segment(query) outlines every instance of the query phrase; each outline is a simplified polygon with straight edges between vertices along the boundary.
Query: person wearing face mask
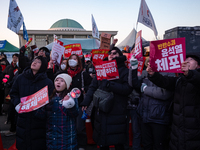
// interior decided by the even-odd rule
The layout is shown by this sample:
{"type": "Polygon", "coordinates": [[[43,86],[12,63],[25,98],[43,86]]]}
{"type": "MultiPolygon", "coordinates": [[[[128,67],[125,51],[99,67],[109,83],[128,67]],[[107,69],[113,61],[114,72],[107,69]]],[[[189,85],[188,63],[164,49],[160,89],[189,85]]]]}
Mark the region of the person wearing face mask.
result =
{"type": "MultiPolygon", "coordinates": [[[[76,87],[80,89],[81,91],[81,95],[78,99],[78,102],[80,108],[80,103],[82,102],[84,98],[84,94],[86,93],[89,86],[92,80],[92,79],[88,73],[84,71],[83,70],[82,62],[78,55],[74,54],[72,54],[68,59],[67,61],[65,70],[62,72],[69,74],[72,78],[72,83],[71,87],[73,88],[76,87]]],[[[81,119],[81,117],[83,113],[82,111],[79,111],[79,114],[76,121],[77,135],[78,144],[78,148],[83,150],[86,149],[87,142],[86,129],[85,124],[85,120],[81,119]]]]}
{"type": "Polygon", "coordinates": [[[62,59],[62,60],[59,70],[64,71],[67,65],[67,59],[62,59]]]}

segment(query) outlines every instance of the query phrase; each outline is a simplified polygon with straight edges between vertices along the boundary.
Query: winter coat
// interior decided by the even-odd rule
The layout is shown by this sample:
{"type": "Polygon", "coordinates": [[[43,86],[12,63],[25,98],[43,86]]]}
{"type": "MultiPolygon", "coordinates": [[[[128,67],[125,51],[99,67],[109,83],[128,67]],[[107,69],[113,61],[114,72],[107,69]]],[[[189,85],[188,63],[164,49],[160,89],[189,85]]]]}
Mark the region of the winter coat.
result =
{"type": "MultiPolygon", "coordinates": [[[[146,84],[147,86],[144,91],[145,92],[141,93],[141,99],[138,106],[137,111],[142,120],[143,123],[156,123],[160,124],[169,125],[171,121],[171,113],[170,109],[173,98],[173,92],[159,87],[154,84],[147,78],[148,74],[145,69],[142,73],[141,80],[141,82],[146,84]]],[[[163,73],[163,74],[172,76],[172,74],[163,73]]]]}
{"type": "MultiPolygon", "coordinates": [[[[18,114],[17,126],[16,131],[16,146],[18,150],[45,150],[46,148],[46,120],[42,119],[36,117],[38,112],[38,110],[37,110],[30,112],[26,113],[22,113],[18,114]]],[[[48,80],[46,73],[39,73],[35,75],[33,75],[32,71],[29,67],[25,69],[23,73],[19,75],[13,84],[10,94],[12,103],[14,104],[14,106],[18,105],[20,102],[20,98],[31,95],[43,88],[43,87],[48,86],[48,90],[49,96],[52,92],[54,87],[52,82],[49,78],[48,80]]]]}
{"type": "Polygon", "coordinates": [[[164,77],[158,73],[156,73],[151,77],[148,78],[157,85],[164,88],[174,90],[173,116],[172,126],[171,128],[170,145],[170,149],[173,150],[196,150],[200,149],[200,69],[196,70],[189,70],[188,76],[183,76],[185,75],[181,74],[180,77],[164,77]]]}
{"type": "Polygon", "coordinates": [[[5,91],[5,96],[7,96],[9,94],[11,87],[13,83],[13,81],[12,81],[14,76],[15,76],[18,71],[18,67],[16,65],[15,68],[12,62],[11,64],[7,66],[3,72],[4,76],[7,75],[9,75],[10,76],[6,84],[5,91]]]}
{"type": "MultiPolygon", "coordinates": [[[[81,94],[79,98],[78,99],[78,103],[80,107],[80,104],[83,100],[84,99],[84,95],[87,91],[90,84],[91,84],[92,80],[91,76],[89,75],[90,74],[84,71],[83,71],[78,73],[73,77],[72,78],[72,82],[70,87],[71,89],[76,88],[80,89],[81,90],[81,94]],[[84,91],[81,89],[84,88],[84,91]]],[[[52,79],[54,82],[55,77],[59,74],[63,73],[67,73],[67,71],[57,71],[59,72],[55,73],[55,76],[54,74],[52,79]]],[[[51,74],[53,73],[52,71],[51,74]]],[[[50,75],[51,76],[52,78],[52,75],[50,75]]],[[[48,73],[50,74],[50,72],[48,73]]]]}
{"type": "Polygon", "coordinates": [[[83,106],[89,106],[93,98],[93,94],[98,88],[106,91],[110,91],[113,92],[114,96],[114,101],[113,106],[109,113],[105,113],[100,110],[94,107],[95,111],[93,138],[97,145],[101,146],[99,147],[106,146],[120,144],[124,144],[126,140],[127,122],[128,124],[127,112],[127,108],[126,110],[127,105],[128,95],[132,92],[132,88],[129,86],[128,81],[128,72],[129,72],[124,63],[125,59],[126,61],[126,56],[121,56],[116,58],[118,69],[119,75],[119,79],[113,80],[112,81],[104,80],[100,81],[95,77],[90,85],[87,93],[86,93],[84,101],[80,104],[83,106]]]}
{"type": "Polygon", "coordinates": [[[76,127],[76,123],[75,123],[77,115],[78,115],[78,104],[77,99],[75,99],[76,105],[73,107],[69,109],[67,109],[64,107],[63,107],[61,103],[59,103],[61,99],[57,96],[56,96],[51,99],[49,104],[45,107],[47,114],[47,130],[46,134],[47,144],[47,150],[77,150],[77,142],[76,127]]]}

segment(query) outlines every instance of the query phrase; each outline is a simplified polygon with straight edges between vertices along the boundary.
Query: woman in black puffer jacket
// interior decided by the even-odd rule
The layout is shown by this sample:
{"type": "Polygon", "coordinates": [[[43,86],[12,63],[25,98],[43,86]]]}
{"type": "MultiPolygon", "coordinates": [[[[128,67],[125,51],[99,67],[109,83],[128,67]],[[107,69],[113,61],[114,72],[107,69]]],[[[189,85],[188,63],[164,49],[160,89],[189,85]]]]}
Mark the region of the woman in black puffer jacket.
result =
{"type": "Polygon", "coordinates": [[[113,92],[114,96],[114,102],[110,112],[106,113],[96,108],[95,109],[94,125],[93,138],[97,145],[99,145],[101,150],[109,149],[110,144],[111,145],[115,145],[115,149],[118,150],[122,150],[124,149],[123,144],[125,144],[126,139],[127,123],[127,108],[126,110],[127,105],[128,95],[132,92],[132,88],[129,86],[128,81],[128,72],[129,72],[128,68],[126,68],[125,64],[126,58],[122,53],[117,47],[115,47],[111,50],[110,50],[108,58],[104,60],[109,60],[116,59],[119,75],[119,79],[116,79],[111,81],[105,80],[105,79],[101,81],[99,80],[95,77],[89,87],[88,91],[84,100],[81,104],[83,106],[82,110],[86,109],[92,101],[94,92],[99,88],[100,89],[113,92]]]}

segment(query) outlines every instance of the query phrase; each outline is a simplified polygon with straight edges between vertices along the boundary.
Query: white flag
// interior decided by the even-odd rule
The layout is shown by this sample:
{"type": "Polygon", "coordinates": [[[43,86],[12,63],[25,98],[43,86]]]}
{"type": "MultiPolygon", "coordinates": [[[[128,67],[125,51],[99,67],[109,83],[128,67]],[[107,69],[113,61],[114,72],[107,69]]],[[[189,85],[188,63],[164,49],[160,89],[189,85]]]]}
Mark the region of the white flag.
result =
{"type": "Polygon", "coordinates": [[[92,36],[95,38],[99,39],[99,32],[95,21],[93,17],[93,14],[92,16],[92,36]]]}
{"type": "Polygon", "coordinates": [[[9,13],[8,17],[8,21],[7,28],[8,28],[13,31],[13,32],[18,33],[23,23],[24,18],[23,17],[17,4],[15,0],[10,0],[9,13]]]}
{"type": "Polygon", "coordinates": [[[154,20],[150,11],[145,1],[146,0],[141,0],[141,4],[139,14],[137,23],[138,22],[139,22],[150,28],[154,31],[155,36],[156,36],[158,35],[157,30],[155,25],[154,20]]]}

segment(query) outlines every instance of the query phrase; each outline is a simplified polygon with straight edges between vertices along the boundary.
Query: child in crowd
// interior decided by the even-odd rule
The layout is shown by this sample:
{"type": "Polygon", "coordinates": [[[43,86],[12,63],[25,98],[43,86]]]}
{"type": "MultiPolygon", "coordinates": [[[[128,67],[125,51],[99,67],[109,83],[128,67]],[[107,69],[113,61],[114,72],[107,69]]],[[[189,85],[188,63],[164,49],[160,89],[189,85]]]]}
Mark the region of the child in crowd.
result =
{"type": "Polygon", "coordinates": [[[64,73],[57,75],[57,76],[54,81],[55,88],[50,98],[49,104],[46,106],[47,114],[47,131],[46,135],[47,145],[47,149],[61,150],[77,150],[77,143],[76,126],[75,121],[78,114],[78,103],[77,99],[74,99],[67,94],[70,92],[70,87],[72,80],[71,76],[65,73],[64,73]]]}

